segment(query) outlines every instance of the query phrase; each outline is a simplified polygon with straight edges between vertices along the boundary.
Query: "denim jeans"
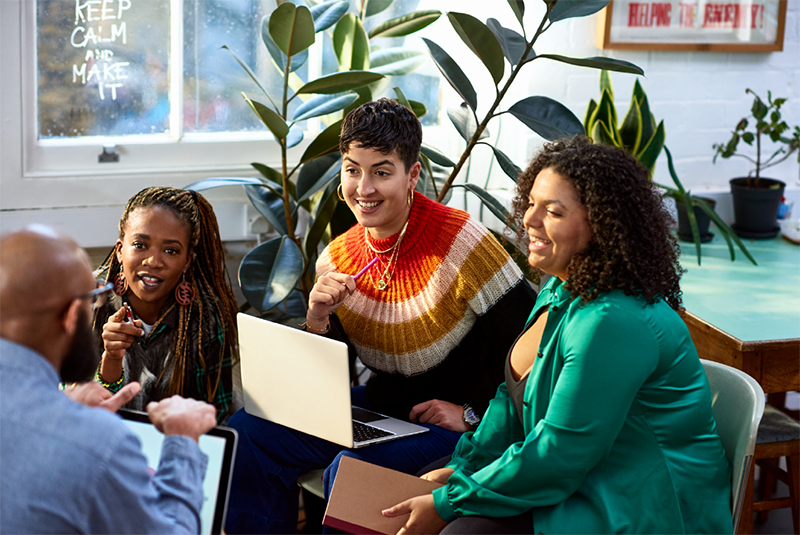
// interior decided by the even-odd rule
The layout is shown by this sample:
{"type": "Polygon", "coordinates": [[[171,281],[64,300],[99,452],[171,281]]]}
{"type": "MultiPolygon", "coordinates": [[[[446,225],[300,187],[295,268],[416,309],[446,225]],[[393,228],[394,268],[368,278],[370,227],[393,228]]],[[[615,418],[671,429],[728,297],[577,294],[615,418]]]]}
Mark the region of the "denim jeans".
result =
{"type": "MultiPolygon", "coordinates": [[[[315,469],[326,468],[323,480],[326,499],[333,485],[341,456],[345,455],[361,460],[411,474],[442,457],[451,454],[461,434],[432,425],[423,424],[430,432],[353,450],[248,414],[241,409],[230,418],[228,425],[239,431],[239,440],[231,487],[226,527],[226,533],[295,533],[298,513],[298,474],[315,469]]],[[[370,409],[364,385],[351,390],[352,404],[370,409]]]]}

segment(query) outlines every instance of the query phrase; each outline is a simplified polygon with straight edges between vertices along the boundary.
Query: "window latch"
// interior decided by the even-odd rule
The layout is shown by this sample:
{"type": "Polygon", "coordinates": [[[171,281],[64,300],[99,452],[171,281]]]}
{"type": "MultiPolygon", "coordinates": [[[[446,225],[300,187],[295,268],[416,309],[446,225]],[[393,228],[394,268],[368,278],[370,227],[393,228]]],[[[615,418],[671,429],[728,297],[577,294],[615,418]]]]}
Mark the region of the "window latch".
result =
{"type": "Polygon", "coordinates": [[[119,154],[115,153],[116,145],[104,145],[102,153],[98,157],[98,163],[115,163],[119,162],[119,154]]]}

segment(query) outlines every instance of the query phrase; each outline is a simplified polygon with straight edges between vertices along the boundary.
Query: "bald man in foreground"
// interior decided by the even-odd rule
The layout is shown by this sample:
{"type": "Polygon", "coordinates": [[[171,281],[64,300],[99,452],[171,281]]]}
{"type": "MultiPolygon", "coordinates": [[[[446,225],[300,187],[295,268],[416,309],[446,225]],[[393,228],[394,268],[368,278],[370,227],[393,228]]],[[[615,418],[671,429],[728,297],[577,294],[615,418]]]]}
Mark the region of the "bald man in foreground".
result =
{"type": "Polygon", "coordinates": [[[95,302],[103,299],[103,290],[97,289],[88,257],[74,241],[45,227],[34,227],[0,236],[0,533],[198,533],[207,459],[197,445],[198,438],[216,424],[214,406],[176,396],[147,406],[151,421],[166,435],[157,472],[151,477],[138,440],[112,411],[136,394],[137,385],[113,398],[86,383],[66,395],[58,390],[59,382],[87,381],[92,377],[100,358],[92,338],[91,311],[95,302]],[[75,400],[97,405],[101,407],[88,407],[75,400]]]}

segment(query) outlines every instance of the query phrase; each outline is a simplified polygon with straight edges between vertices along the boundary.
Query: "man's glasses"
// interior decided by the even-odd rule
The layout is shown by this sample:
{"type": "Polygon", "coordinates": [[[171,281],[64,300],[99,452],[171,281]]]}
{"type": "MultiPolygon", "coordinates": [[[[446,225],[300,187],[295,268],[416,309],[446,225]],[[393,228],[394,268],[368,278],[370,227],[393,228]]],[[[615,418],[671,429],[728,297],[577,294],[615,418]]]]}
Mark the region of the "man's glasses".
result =
{"type": "Polygon", "coordinates": [[[107,283],[107,284],[100,286],[93,290],[82,295],[76,297],[73,299],[91,299],[91,307],[93,311],[96,310],[106,304],[110,296],[110,293],[114,286],[112,282],[107,283]]]}

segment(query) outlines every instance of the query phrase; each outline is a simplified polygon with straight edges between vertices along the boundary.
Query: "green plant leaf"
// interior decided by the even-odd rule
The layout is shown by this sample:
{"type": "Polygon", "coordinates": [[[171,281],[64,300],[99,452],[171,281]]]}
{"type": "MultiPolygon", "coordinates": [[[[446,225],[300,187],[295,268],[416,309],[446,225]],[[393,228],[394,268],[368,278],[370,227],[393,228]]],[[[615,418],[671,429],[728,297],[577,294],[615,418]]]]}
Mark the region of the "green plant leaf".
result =
{"type": "Polygon", "coordinates": [[[658,126],[655,133],[640,152],[636,155],[637,159],[650,171],[651,178],[657,158],[664,146],[665,140],[665,132],[663,120],[658,124],[658,126]]]}
{"type": "Polygon", "coordinates": [[[756,97],[753,104],[751,112],[754,117],[759,121],[763,119],[767,115],[768,111],[768,107],[762,102],[760,98],[756,97]]]}
{"type": "Polygon", "coordinates": [[[454,60],[440,47],[435,43],[426,38],[422,38],[429,50],[432,58],[438,69],[453,88],[470,107],[473,111],[477,111],[477,93],[466,75],[454,60]]]}
{"type": "Polygon", "coordinates": [[[639,67],[632,63],[622,60],[604,57],[573,58],[565,56],[550,54],[540,54],[537,58],[545,58],[573,65],[586,67],[609,71],[613,71],[626,73],[643,75],[644,71],[639,67]]]}
{"type": "Polygon", "coordinates": [[[604,91],[601,96],[599,103],[592,119],[592,124],[599,122],[604,123],[606,128],[614,141],[610,144],[621,147],[622,143],[617,128],[618,121],[615,107],[612,96],[608,92],[604,91]]]}
{"type": "Polygon", "coordinates": [[[515,16],[522,27],[524,27],[523,19],[525,10],[524,1],[522,0],[507,0],[509,5],[514,13],[515,16]]]}
{"type": "Polygon", "coordinates": [[[243,98],[251,108],[277,139],[281,140],[285,139],[289,131],[289,128],[285,121],[276,112],[259,102],[252,100],[242,93],[243,98]]]}
{"type": "Polygon", "coordinates": [[[519,175],[522,173],[522,169],[516,166],[508,156],[500,150],[495,147],[490,145],[499,164],[502,170],[516,183],[519,175]]]}
{"type": "Polygon", "coordinates": [[[340,201],[337,196],[335,188],[330,188],[321,202],[315,215],[306,233],[304,241],[304,247],[307,258],[311,259],[316,255],[319,244],[324,235],[336,208],[340,201]]]}
{"type": "Polygon", "coordinates": [[[394,0],[362,0],[368,2],[366,11],[365,16],[368,17],[375,15],[384,11],[389,8],[392,4],[394,0]]]}
{"type": "Polygon", "coordinates": [[[358,107],[373,100],[371,88],[369,85],[363,87],[352,90],[357,93],[359,97],[356,101],[349,105],[343,112],[343,117],[346,117],[349,112],[358,107]]]}
{"type": "Polygon", "coordinates": [[[494,81],[495,85],[499,84],[503,77],[505,65],[503,51],[497,39],[490,29],[478,19],[470,15],[456,12],[449,12],[447,16],[451,24],[462,40],[481,61],[488,70],[494,81]]]}
{"type": "Polygon", "coordinates": [[[591,99],[587,107],[584,120],[584,127],[587,132],[591,132],[593,129],[593,124],[592,120],[594,113],[597,108],[597,102],[591,99]]]}
{"type": "Polygon", "coordinates": [[[610,0],[558,0],[549,15],[549,19],[551,23],[569,18],[582,17],[596,13],[608,5],[610,0]]]}
{"type": "MultiPolygon", "coordinates": [[[[262,186],[245,185],[244,189],[251,203],[262,216],[281,234],[288,234],[287,225],[284,208],[283,198],[266,187],[262,186]]],[[[296,204],[291,201],[290,211],[296,212],[296,204]]]]}
{"type": "Polygon", "coordinates": [[[290,2],[282,3],[271,15],[268,25],[270,35],[277,46],[287,56],[291,57],[309,48],[315,41],[315,31],[313,18],[308,8],[304,6],[296,6],[290,2]]]}
{"type": "Polygon", "coordinates": [[[297,145],[304,139],[304,134],[303,129],[296,125],[292,125],[287,135],[286,142],[286,147],[289,148],[295,147],[297,145]]]}
{"type": "Polygon", "coordinates": [[[633,154],[636,154],[642,141],[642,117],[640,113],[640,108],[635,96],[634,96],[628,111],[619,130],[620,139],[624,147],[633,154]]]}
{"type": "Polygon", "coordinates": [[[396,47],[377,50],[370,53],[370,70],[387,76],[395,76],[404,75],[414,71],[420,67],[427,59],[426,55],[422,52],[402,47],[396,47]]]}
{"type": "Polygon", "coordinates": [[[340,0],[331,0],[319,4],[310,8],[311,15],[314,21],[315,32],[320,32],[325,30],[336,24],[349,9],[349,2],[340,0]]]}
{"type": "MultiPolygon", "coordinates": [[[[262,18],[262,40],[270,55],[274,62],[278,67],[281,73],[285,72],[286,66],[288,59],[273,40],[269,33],[269,16],[262,18]]],[[[308,57],[308,50],[304,50],[292,58],[290,72],[295,72],[304,64],[308,57]]]]}
{"type": "Polygon", "coordinates": [[[612,101],[614,101],[614,95],[613,86],[609,72],[604,70],[600,74],[600,91],[602,96],[603,91],[607,91],[609,94],[612,101]]]}
{"type": "MultiPolygon", "coordinates": [[[[527,44],[523,36],[516,32],[502,26],[497,19],[491,18],[487,20],[487,26],[492,32],[500,45],[504,55],[511,65],[513,67],[517,65],[525,51],[527,44]]],[[[526,62],[533,59],[537,56],[531,47],[526,57],[526,62]]]]}
{"type": "Polygon", "coordinates": [[[345,72],[339,72],[324,76],[311,81],[300,88],[296,93],[334,94],[357,89],[382,79],[384,76],[380,74],[367,71],[349,71],[345,72]]]}
{"type": "Polygon", "coordinates": [[[282,192],[282,177],[281,173],[261,163],[253,162],[251,166],[258,170],[261,175],[265,178],[270,181],[278,187],[282,192]]]}
{"type": "Polygon", "coordinates": [[[427,109],[424,103],[418,101],[411,100],[409,103],[411,107],[412,112],[414,113],[417,118],[421,118],[427,114],[427,109]]]}
{"type": "Polygon", "coordinates": [[[545,139],[549,141],[585,133],[583,126],[578,118],[567,108],[562,104],[548,97],[540,96],[532,96],[515,103],[508,111],[529,128],[545,139]]]}
{"type": "Polygon", "coordinates": [[[637,78],[634,83],[632,95],[632,104],[634,97],[637,101],[642,119],[642,131],[640,144],[645,142],[653,136],[656,130],[656,124],[653,115],[650,110],[647,96],[637,78]]]}
{"type": "Polygon", "coordinates": [[[294,289],[304,270],[304,263],[302,251],[287,235],[266,242],[251,250],[242,260],[239,270],[239,280],[242,291],[247,300],[257,311],[264,312],[271,309],[285,300],[294,289]]]}
{"type": "Polygon", "coordinates": [[[351,71],[363,71],[368,70],[370,61],[369,54],[370,49],[366,33],[360,20],[354,14],[350,13],[341,18],[337,24],[333,33],[333,47],[341,69],[351,71]]]}
{"type": "Polygon", "coordinates": [[[378,25],[369,32],[369,39],[381,37],[402,37],[418,31],[426,27],[436,21],[443,14],[438,10],[426,10],[415,12],[390,20],[378,25]]]}
{"type": "Polygon", "coordinates": [[[301,158],[301,164],[334,151],[338,150],[339,138],[342,120],[334,123],[328,127],[315,138],[308,147],[301,158]]]}
{"type": "Polygon", "coordinates": [[[186,186],[182,189],[191,190],[198,192],[210,189],[224,186],[245,185],[263,185],[263,183],[260,179],[252,177],[215,177],[197,181],[186,186]]]}
{"type": "Polygon", "coordinates": [[[303,165],[297,180],[297,193],[299,202],[305,201],[322,189],[326,187],[339,175],[341,168],[341,157],[338,153],[330,153],[318,158],[309,161],[303,165]]]}
{"type": "MultiPolygon", "coordinates": [[[[448,116],[458,132],[467,143],[472,138],[478,126],[475,120],[474,114],[468,108],[464,102],[457,108],[448,108],[447,111],[448,116]]],[[[488,129],[484,129],[478,138],[481,139],[488,137],[488,129]]]]}
{"type": "Polygon", "coordinates": [[[330,95],[322,95],[316,96],[301,104],[295,111],[294,122],[300,121],[333,113],[342,110],[351,104],[358,98],[358,94],[354,92],[347,92],[330,95]]]}
{"type": "Polygon", "coordinates": [[[591,135],[591,136],[595,143],[614,146],[618,146],[613,134],[608,127],[603,121],[595,121],[591,135]]]}
{"type": "Polygon", "coordinates": [[[456,164],[445,155],[436,149],[422,142],[420,149],[420,153],[427,157],[431,161],[441,166],[453,168],[456,164]]]}
{"type": "Polygon", "coordinates": [[[494,216],[502,222],[506,223],[513,232],[517,233],[517,225],[510,219],[508,211],[502,203],[484,189],[474,184],[466,183],[468,184],[453,184],[452,188],[463,188],[475,194],[494,216]]]}

